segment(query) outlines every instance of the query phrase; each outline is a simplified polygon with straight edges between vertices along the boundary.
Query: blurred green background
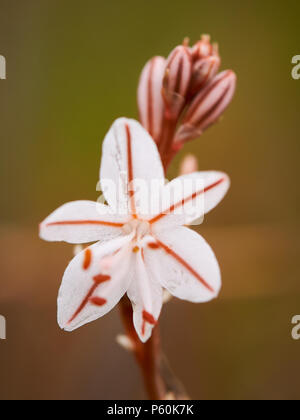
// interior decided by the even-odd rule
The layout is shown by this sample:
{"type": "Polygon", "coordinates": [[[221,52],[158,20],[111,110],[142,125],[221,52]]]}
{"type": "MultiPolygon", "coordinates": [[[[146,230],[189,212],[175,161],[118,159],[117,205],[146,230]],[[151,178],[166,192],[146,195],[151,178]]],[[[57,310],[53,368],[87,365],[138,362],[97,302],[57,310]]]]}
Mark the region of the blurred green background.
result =
{"type": "Polygon", "coordinates": [[[300,81],[291,79],[292,57],[300,53],[299,34],[300,1],[230,1],[225,2],[142,0],[80,1],[58,0],[0,0],[0,53],[7,59],[7,81],[0,80],[1,196],[0,216],[1,246],[0,312],[8,320],[8,340],[0,342],[0,399],[35,399],[144,398],[139,373],[131,357],[115,344],[114,337],[122,330],[117,310],[102,319],[71,334],[62,333],[56,324],[56,294],[64,268],[72,255],[72,246],[44,243],[38,239],[38,223],[63,202],[79,199],[95,199],[102,140],[113,120],[120,116],[137,117],[136,98],[137,81],[144,64],[152,55],[165,55],[187,35],[195,42],[202,33],[209,33],[219,42],[223,69],[232,68],[238,75],[237,94],[222,121],[186,147],[170,170],[169,177],[176,176],[180,159],[187,151],[198,155],[200,168],[224,170],[232,177],[232,189],[224,202],[209,216],[199,230],[216,251],[223,273],[223,292],[217,301],[203,306],[174,301],[165,306],[162,318],[163,343],[172,365],[193,398],[247,398],[300,398],[300,343],[291,339],[291,317],[300,313],[299,264],[299,189],[298,185],[300,81]]]}

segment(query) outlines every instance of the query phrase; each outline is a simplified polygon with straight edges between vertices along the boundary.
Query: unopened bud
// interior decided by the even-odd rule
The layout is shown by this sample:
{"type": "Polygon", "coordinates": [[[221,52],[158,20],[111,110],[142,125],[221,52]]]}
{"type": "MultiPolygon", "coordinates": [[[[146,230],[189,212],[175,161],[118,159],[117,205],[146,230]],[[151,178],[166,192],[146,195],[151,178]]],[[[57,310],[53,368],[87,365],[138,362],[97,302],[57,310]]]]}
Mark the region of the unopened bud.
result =
{"type": "Polygon", "coordinates": [[[169,302],[173,297],[169,291],[165,289],[163,291],[163,304],[165,304],[169,302]]]}
{"type": "Polygon", "coordinates": [[[193,68],[191,84],[189,92],[189,99],[196,95],[213,77],[215,77],[219,69],[221,61],[220,58],[217,44],[211,44],[211,40],[209,35],[202,35],[201,39],[191,48],[191,52],[193,63],[193,68]]]}
{"type": "Polygon", "coordinates": [[[75,244],[77,245],[74,245],[73,252],[74,256],[75,256],[82,252],[84,248],[83,245],[79,244],[75,244]]]}
{"type": "Polygon", "coordinates": [[[192,56],[194,61],[213,55],[218,54],[218,48],[217,44],[211,44],[211,39],[210,35],[204,34],[201,38],[191,49],[192,56]]]}
{"type": "Polygon", "coordinates": [[[195,155],[191,154],[189,154],[184,157],[180,165],[179,175],[187,175],[198,171],[198,161],[195,155]]]}
{"type": "Polygon", "coordinates": [[[218,75],[203,89],[195,97],[188,109],[185,117],[175,137],[175,142],[185,142],[200,136],[204,130],[217,121],[230,103],[234,94],[236,85],[236,76],[234,72],[230,70],[222,72],[218,75]]]}
{"type": "Polygon", "coordinates": [[[183,45],[177,47],[172,51],[167,60],[166,69],[163,84],[163,95],[167,109],[170,114],[170,118],[177,119],[185,104],[188,91],[190,84],[192,73],[192,61],[190,49],[187,46],[183,45]]]}
{"type": "Polygon", "coordinates": [[[164,112],[164,103],[162,95],[162,83],[165,72],[166,60],[162,57],[158,56],[151,59],[145,66],[141,74],[138,89],[138,103],[140,122],[158,144],[162,129],[162,123],[164,112]]]}
{"type": "Polygon", "coordinates": [[[215,55],[216,56],[209,56],[196,61],[193,67],[192,78],[190,87],[189,92],[189,96],[192,97],[196,95],[207,83],[215,77],[219,69],[221,60],[219,56],[215,55]]]}
{"type": "Polygon", "coordinates": [[[167,392],[164,397],[163,399],[166,401],[171,401],[176,400],[176,396],[175,393],[170,391],[171,392],[167,392]]]}
{"type": "Polygon", "coordinates": [[[116,341],[117,343],[126,350],[129,351],[133,351],[135,347],[134,343],[127,335],[119,334],[118,336],[117,334],[116,341]]]}

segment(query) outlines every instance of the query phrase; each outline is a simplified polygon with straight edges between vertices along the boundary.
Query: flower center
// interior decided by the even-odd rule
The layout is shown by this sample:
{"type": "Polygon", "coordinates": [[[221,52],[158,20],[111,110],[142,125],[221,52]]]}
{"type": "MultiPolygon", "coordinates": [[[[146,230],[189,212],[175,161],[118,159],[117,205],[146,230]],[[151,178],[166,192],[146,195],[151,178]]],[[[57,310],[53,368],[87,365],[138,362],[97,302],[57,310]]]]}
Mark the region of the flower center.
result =
{"type": "Polygon", "coordinates": [[[137,241],[141,240],[150,233],[150,225],[148,222],[136,219],[133,219],[125,225],[124,226],[123,228],[126,234],[129,234],[134,233],[135,235],[134,239],[137,241]]]}

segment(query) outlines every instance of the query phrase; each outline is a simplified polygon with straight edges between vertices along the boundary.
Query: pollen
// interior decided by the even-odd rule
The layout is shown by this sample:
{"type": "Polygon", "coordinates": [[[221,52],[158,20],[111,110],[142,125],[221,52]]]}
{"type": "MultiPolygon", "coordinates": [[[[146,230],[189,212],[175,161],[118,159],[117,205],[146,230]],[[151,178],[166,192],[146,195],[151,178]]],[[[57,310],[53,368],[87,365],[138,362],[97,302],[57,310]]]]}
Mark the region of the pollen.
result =
{"type": "Polygon", "coordinates": [[[138,253],[140,250],[141,249],[137,246],[135,246],[132,251],[135,253],[138,253]]]}

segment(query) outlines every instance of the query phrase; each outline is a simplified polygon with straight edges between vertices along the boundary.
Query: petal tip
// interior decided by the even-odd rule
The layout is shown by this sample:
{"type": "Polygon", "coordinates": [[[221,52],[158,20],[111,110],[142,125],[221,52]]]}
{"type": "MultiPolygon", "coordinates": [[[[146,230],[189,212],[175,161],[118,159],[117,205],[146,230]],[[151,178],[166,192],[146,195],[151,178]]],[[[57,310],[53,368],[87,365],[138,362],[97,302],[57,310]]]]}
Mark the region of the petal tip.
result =
{"type": "Polygon", "coordinates": [[[75,330],[77,328],[71,325],[73,324],[70,322],[62,322],[58,321],[58,324],[61,330],[65,332],[71,332],[75,330]]]}

